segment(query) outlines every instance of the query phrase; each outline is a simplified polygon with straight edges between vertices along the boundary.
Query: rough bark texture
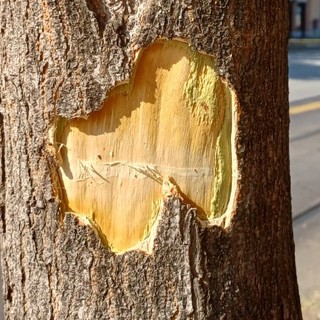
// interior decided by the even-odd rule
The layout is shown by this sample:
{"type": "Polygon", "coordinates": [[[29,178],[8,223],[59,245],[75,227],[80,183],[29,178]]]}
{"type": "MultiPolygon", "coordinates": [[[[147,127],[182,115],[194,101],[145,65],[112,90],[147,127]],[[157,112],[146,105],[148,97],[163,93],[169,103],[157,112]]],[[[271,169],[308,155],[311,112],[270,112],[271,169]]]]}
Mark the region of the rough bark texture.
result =
{"type": "Polygon", "coordinates": [[[3,0],[0,4],[1,100],[1,210],[3,241],[3,261],[5,313],[7,319],[301,319],[300,305],[295,270],[291,216],[288,147],[287,47],[288,5],[286,0],[277,1],[239,0],[204,1],[187,0],[175,1],[60,0],[24,1],[3,0]],[[57,166],[48,144],[48,131],[56,114],[67,118],[86,115],[100,107],[108,92],[117,82],[129,79],[135,51],[162,37],[184,39],[196,50],[215,55],[218,72],[232,87],[237,97],[236,124],[236,150],[239,176],[231,223],[225,230],[223,226],[201,227],[193,210],[175,198],[169,199],[160,220],[152,256],[136,251],[115,255],[102,246],[99,239],[90,227],[81,225],[73,214],[62,215],[52,182],[57,166]]]}

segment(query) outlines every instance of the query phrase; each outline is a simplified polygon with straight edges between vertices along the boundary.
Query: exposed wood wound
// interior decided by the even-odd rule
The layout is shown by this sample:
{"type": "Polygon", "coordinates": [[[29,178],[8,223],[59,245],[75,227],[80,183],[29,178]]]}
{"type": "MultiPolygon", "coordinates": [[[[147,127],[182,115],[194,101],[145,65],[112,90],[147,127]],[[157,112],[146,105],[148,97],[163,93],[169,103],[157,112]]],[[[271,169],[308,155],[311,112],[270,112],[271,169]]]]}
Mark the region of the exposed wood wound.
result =
{"type": "Polygon", "coordinates": [[[60,171],[62,186],[58,186],[57,190],[62,190],[61,199],[68,210],[88,219],[100,232],[106,240],[111,251],[122,252],[136,246],[149,235],[161,207],[163,183],[168,175],[178,187],[186,201],[197,207],[201,219],[210,219],[221,216],[226,210],[230,197],[232,178],[232,161],[231,142],[232,120],[232,94],[230,89],[223,83],[214,70],[214,57],[192,51],[187,44],[179,41],[159,40],[142,51],[136,59],[134,71],[128,83],[119,85],[109,92],[107,99],[100,110],[93,113],[86,119],[82,118],[71,119],[57,118],[53,131],[52,139],[61,162],[60,171]]]}

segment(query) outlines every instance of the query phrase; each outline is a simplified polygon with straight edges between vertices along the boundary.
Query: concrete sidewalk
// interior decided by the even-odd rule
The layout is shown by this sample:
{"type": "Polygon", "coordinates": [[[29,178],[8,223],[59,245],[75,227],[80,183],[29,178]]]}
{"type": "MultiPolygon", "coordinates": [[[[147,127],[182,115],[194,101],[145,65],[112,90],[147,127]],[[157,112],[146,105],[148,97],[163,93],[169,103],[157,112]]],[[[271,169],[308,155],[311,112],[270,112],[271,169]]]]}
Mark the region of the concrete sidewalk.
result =
{"type": "Polygon", "coordinates": [[[302,311],[304,320],[313,320],[320,319],[320,274],[319,270],[320,256],[320,206],[316,206],[304,214],[294,219],[293,224],[294,236],[295,238],[297,273],[302,311]]]}
{"type": "Polygon", "coordinates": [[[291,177],[292,203],[293,209],[293,229],[294,233],[297,273],[303,316],[305,320],[313,320],[320,319],[320,190],[320,169],[319,165],[320,161],[320,109],[313,110],[291,116],[290,141],[291,177]]]}

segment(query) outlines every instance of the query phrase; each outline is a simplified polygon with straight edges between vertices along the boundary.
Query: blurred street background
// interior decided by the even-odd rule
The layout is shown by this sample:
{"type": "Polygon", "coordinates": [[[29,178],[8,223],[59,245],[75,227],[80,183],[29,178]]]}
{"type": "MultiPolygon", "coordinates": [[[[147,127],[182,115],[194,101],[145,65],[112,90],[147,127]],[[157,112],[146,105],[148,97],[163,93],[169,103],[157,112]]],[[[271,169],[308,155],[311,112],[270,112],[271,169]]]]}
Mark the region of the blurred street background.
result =
{"type": "Polygon", "coordinates": [[[289,51],[289,84],[290,116],[291,120],[290,137],[291,179],[293,223],[296,252],[297,273],[304,320],[313,320],[320,319],[320,41],[311,40],[305,40],[293,41],[289,51]]]}

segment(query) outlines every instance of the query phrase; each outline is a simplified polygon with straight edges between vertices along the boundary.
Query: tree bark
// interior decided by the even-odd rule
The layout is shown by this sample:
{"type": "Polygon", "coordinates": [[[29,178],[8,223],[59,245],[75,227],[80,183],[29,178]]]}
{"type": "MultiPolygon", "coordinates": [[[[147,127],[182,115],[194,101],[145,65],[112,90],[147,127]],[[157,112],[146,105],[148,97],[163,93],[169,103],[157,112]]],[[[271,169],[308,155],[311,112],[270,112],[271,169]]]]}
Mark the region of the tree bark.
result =
{"type": "Polygon", "coordinates": [[[1,43],[1,122],[0,153],[1,213],[3,244],[2,257],[6,319],[302,319],[295,268],[291,213],[288,137],[289,127],[287,57],[288,1],[284,0],[275,2],[250,0],[193,1],[155,1],[67,0],[19,1],[7,0],[0,3],[1,43]],[[64,189],[57,150],[48,136],[56,120],[62,117],[68,121],[74,118],[86,117],[101,108],[109,93],[118,84],[129,80],[134,70],[136,53],[158,41],[158,39],[174,39],[187,43],[195,53],[214,56],[216,73],[234,94],[233,133],[230,137],[235,157],[233,165],[234,190],[229,199],[229,211],[217,218],[200,219],[198,209],[174,192],[167,193],[153,231],[152,248],[147,252],[140,248],[119,253],[112,252],[90,223],[86,224],[79,216],[69,211],[59,188],[64,189]]]}

